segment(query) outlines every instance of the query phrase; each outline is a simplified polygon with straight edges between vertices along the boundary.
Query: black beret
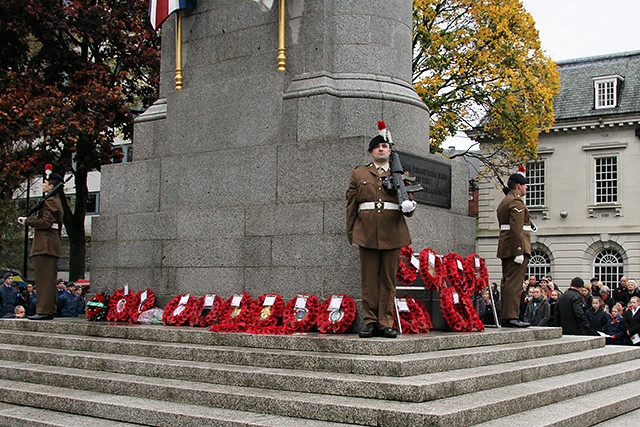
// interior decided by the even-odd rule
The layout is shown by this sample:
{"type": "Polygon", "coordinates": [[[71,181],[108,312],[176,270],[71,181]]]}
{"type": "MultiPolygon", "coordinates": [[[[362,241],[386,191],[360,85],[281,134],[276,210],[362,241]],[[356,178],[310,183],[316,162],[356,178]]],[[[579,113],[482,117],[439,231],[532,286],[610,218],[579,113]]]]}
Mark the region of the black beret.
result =
{"type": "Polygon", "coordinates": [[[387,142],[382,136],[378,135],[372,139],[371,140],[369,143],[369,146],[368,151],[370,152],[379,144],[383,143],[387,143],[387,142]]]}
{"type": "Polygon", "coordinates": [[[527,178],[521,174],[519,173],[514,173],[516,174],[512,174],[509,178],[509,180],[514,182],[518,184],[524,185],[527,184],[527,178]]]}
{"type": "Polygon", "coordinates": [[[45,180],[49,181],[53,181],[62,182],[63,180],[62,176],[56,173],[51,173],[47,179],[45,180]]]}

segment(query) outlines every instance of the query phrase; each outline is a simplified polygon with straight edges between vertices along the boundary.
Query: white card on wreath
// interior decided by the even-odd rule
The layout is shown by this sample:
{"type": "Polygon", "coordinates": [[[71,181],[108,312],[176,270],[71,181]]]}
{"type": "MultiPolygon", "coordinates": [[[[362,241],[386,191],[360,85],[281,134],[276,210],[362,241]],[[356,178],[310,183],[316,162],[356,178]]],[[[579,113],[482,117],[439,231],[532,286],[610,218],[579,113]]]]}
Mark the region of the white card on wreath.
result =
{"type": "Polygon", "coordinates": [[[327,310],[330,311],[339,310],[341,306],[343,298],[344,297],[333,295],[330,302],[329,306],[327,310]]]}
{"type": "Polygon", "coordinates": [[[177,316],[185,309],[185,305],[178,305],[174,311],[173,314],[173,316],[177,316]]]}
{"type": "Polygon", "coordinates": [[[435,261],[436,257],[435,253],[431,252],[429,252],[428,255],[428,265],[431,266],[435,266],[435,261]]]}
{"type": "Polygon", "coordinates": [[[147,292],[146,290],[142,292],[141,295],[140,299],[141,303],[144,303],[147,299],[147,292]]]}
{"type": "Polygon", "coordinates": [[[189,294],[186,294],[182,296],[179,302],[179,305],[182,306],[186,305],[188,301],[190,296],[189,294]]]}
{"type": "Polygon", "coordinates": [[[410,261],[412,266],[418,270],[420,269],[420,263],[418,257],[414,254],[411,255],[411,259],[410,261]]]}
{"type": "Polygon", "coordinates": [[[274,295],[269,295],[267,296],[266,296],[264,301],[263,306],[273,306],[275,302],[276,298],[276,296],[274,295]]]}
{"type": "Polygon", "coordinates": [[[128,296],[129,290],[128,284],[125,284],[123,288],[124,293],[125,297],[127,294],[128,296]]]}
{"type": "Polygon", "coordinates": [[[457,268],[460,270],[464,270],[464,268],[461,260],[459,259],[456,260],[457,264],[457,268]]]}
{"type": "Polygon", "coordinates": [[[398,311],[401,312],[409,312],[410,310],[407,304],[407,303],[406,299],[397,299],[397,303],[398,311]]]}
{"type": "Polygon", "coordinates": [[[231,302],[231,307],[240,307],[242,296],[240,295],[234,295],[231,302]]]}
{"type": "Polygon", "coordinates": [[[204,303],[204,307],[206,308],[210,308],[212,307],[214,303],[215,295],[206,295],[205,298],[204,303]]]}
{"type": "Polygon", "coordinates": [[[297,309],[306,309],[307,297],[302,296],[298,296],[296,300],[294,308],[297,309]]]}
{"type": "Polygon", "coordinates": [[[475,268],[478,269],[480,268],[480,257],[476,256],[477,257],[474,257],[475,268]]]}
{"type": "Polygon", "coordinates": [[[459,296],[457,292],[454,292],[452,295],[453,299],[453,303],[455,304],[459,304],[460,303],[459,296]]]}

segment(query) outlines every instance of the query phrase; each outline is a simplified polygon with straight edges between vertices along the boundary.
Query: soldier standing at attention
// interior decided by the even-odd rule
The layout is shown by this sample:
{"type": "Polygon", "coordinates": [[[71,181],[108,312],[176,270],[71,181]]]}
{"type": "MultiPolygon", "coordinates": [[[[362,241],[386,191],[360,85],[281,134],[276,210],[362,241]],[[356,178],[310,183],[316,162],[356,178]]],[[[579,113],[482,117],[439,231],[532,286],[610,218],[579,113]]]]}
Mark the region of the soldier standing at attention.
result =
{"type": "Polygon", "coordinates": [[[523,322],[518,319],[521,293],[529,259],[531,255],[530,233],[532,231],[529,212],[522,198],[527,193],[527,180],[524,174],[524,167],[520,166],[518,173],[511,175],[504,191],[506,195],[497,208],[497,217],[500,228],[497,253],[497,257],[501,259],[502,267],[501,292],[502,296],[501,305],[502,327],[527,327],[531,324],[523,322]]]}
{"type": "MultiPolygon", "coordinates": [[[[57,262],[61,254],[60,236],[63,217],[63,210],[59,195],[55,194],[45,200],[38,212],[36,217],[18,217],[18,223],[36,228],[30,254],[34,257],[35,283],[37,289],[36,314],[27,317],[32,320],[52,320],[56,314],[56,300],[57,262]]],[[[42,187],[44,195],[48,193],[63,180],[61,176],[52,172],[43,182],[42,187]]]]}
{"type": "Polygon", "coordinates": [[[397,338],[397,331],[393,329],[396,290],[395,285],[401,247],[411,244],[409,231],[404,217],[413,215],[416,204],[414,200],[406,200],[400,207],[397,193],[389,191],[383,186],[383,181],[390,173],[389,161],[392,150],[390,144],[384,136],[378,135],[370,141],[368,150],[371,155],[373,162],[353,170],[346,196],[347,201],[346,216],[348,242],[359,246],[361,266],[362,298],[365,328],[360,332],[359,337],[366,338],[378,335],[388,338],[397,338]]]}

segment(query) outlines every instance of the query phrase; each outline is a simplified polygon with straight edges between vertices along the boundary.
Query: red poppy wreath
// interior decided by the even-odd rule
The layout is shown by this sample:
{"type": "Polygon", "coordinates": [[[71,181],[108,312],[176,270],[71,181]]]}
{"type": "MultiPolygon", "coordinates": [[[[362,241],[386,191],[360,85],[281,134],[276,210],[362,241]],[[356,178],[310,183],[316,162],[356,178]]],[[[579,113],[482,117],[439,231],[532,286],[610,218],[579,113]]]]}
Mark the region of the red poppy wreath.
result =
{"type": "Polygon", "coordinates": [[[478,255],[472,253],[465,258],[465,270],[468,284],[467,286],[473,291],[478,292],[485,288],[489,285],[489,274],[484,259],[478,255]]]}
{"type": "Polygon", "coordinates": [[[478,331],[484,330],[484,327],[473,307],[473,303],[469,297],[459,293],[454,288],[445,288],[440,293],[440,301],[443,317],[452,330],[459,332],[471,332],[474,328],[478,331]]]}
{"type": "Polygon", "coordinates": [[[356,304],[352,297],[342,294],[337,294],[328,298],[318,309],[316,317],[317,326],[320,333],[326,334],[327,333],[342,334],[346,332],[349,327],[353,324],[356,316],[356,304]]]}
{"type": "Polygon", "coordinates": [[[284,302],[281,296],[276,294],[267,294],[259,296],[253,303],[251,312],[252,316],[250,322],[251,326],[247,330],[248,333],[261,334],[282,334],[286,331],[282,324],[282,316],[284,309],[284,302]]]}
{"type": "MultiPolygon", "coordinates": [[[[430,319],[428,323],[427,321],[428,312],[425,317],[424,305],[413,297],[409,296],[404,296],[398,299],[400,323],[401,323],[403,334],[415,334],[427,332],[429,329],[430,319]],[[409,310],[401,310],[401,308],[405,308],[409,310]],[[403,301],[406,306],[405,307],[402,303],[403,301]]],[[[394,322],[394,328],[397,329],[397,318],[394,322]]]]}
{"type": "Polygon", "coordinates": [[[92,321],[96,321],[105,320],[108,309],[108,297],[103,293],[98,293],[89,299],[87,303],[86,314],[88,320],[92,321]]]}
{"type": "Polygon", "coordinates": [[[460,293],[470,293],[465,286],[465,272],[464,268],[465,260],[459,255],[455,253],[448,253],[443,258],[443,264],[445,265],[447,274],[447,280],[450,286],[460,293]]]}
{"type": "Polygon", "coordinates": [[[222,310],[219,324],[215,324],[210,327],[209,331],[214,332],[245,332],[250,325],[249,324],[251,317],[252,302],[253,302],[251,295],[245,292],[239,293],[241,294],[234,295],[225,301],[222,310]]]}
{"type": "Polygon", "coordinates": [[[162,322],[164,325],[177,326],[183,325],[187,323],[190,317],[195,304],[196,298],[188,294],[180,295],[173,298],[164,308],[162,318],[162,322]]]}
{"type": "Polygon", "coordinates": [[[149,288],[138,293],[134,299],[131,305],[130,310],[130,323],[138,323],[140,314],[145,311],[150,309],[154,307],[155,303],[155,295],[153,291],[149,288]]]}
{"type": "Polygon", "coordinates": [[[194,305],[189,322],[190,326],[195,327],[206,327],[218,323],[221,315],[224,304],[224,299],[218,295],[206,295],[197,299],[194,305]]]}
{"type": "Polygon", "coordinates": [[[401,247],[400,253],[400,257],[398,269],[396,276],[398,282],[406,286],[410,286],[417,278],[417,274],[418,270],[413,265],[411,262],[414,253],[413,249],[409,246],[401,247]]]}
{"type": "Polygon", "coordinates": [[[419,253],[420,271],[421,277],[426,287],[433,291],[439,290],[443,288],[445,284],[446,273],[446,269],[442,262],[441,258],[436,252],[429,248],[425,248],[419,253]]]}
{"type": "Polygon", "coordinates": [[[283,314],[283,322],[286,328],[289,333],[302,333],[307,332],[316,325],[316,317],[318,308],[320,305],[318,298],[314,295],[300,294],[289,301],[286,305],[283,314]]]}
{"type": "Polygon", "coordinates": [[[132,305],[136,295],[130,289],[126,295],[122,287],[116,291],[109,299],[108,306],[107,321],[128,321],[130,314],[130,308],[132,305]]]}

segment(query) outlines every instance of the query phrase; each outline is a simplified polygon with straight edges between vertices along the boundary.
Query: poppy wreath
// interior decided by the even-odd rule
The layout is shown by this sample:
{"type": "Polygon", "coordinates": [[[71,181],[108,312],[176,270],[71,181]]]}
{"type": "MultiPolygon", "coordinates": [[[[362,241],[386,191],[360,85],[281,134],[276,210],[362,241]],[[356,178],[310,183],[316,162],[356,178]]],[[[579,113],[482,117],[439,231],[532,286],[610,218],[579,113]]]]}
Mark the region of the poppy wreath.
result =
{"type": "Polygon", "coordinates": [[[226,300],[221,311],[220,322],[217,324],[213,324],[208,330],[212,332],[244,332],[248,329],[251,316],[252,305],[253,300],[250,294],[243,292],[239,295],[241,296],[240,305],[237,307],[232,307],[231,304],[235,295],[226,300]]]}
{"type": "Polygon", "coordinates": [[[446,268],[447,280],[450,286],[454,288],[459,293],[469,294],[473,292],[473,290],[468,289],[465,282],[465,272],[464,268],[466,260],[456,253],[448,253],[443,258],[443,263],[446,268]]]}
{"type": "Polygon", "coordinates": [[[472,332],[474,329],[479,332],[484,330],[484,326],[480,320],[478,315],[473,306],[471,299],[468,295],[460,294],[453,288],[445,288],[440,293],[440,301],[443,317],[452,330],[459,332],[472,332]],[[454,293],[457,293],[459,302],[456,304],[454,303],[454,293]]]}
{"type": "Polygon", "coordinates": [[[206,298],[206,295],[197,299],[194,305],[189,322],[190,326],[195,327],[203,327],[210,326],[218,322],[220,318],[224,304],[224,299],[218,295],[213,296],[213,306],[209,309],[205,309],[204,306],[206,298]]]}
{"type": "Polygon", "coordinates": [[[132,305],[135,298],[134,292],[130,290],[126,296],[124,293],[124,289],[120,288],[109,298],[108,305],[107,321],[128,321],[130,314],[130,308],[132,305]]]}
{"type": "Polygon", "coordinates": [[[187,303],[184,305],[184,309],[177,313],[176,310],[179,307],[181,299],[186,295],[178,295],[166,304],[163,311],[162,320],[163,325],[176,326],[180,326],[186,324],[190,318],[195,305],[196,299],[193,295],[188,295],[187,303]]]}
{"type": "Polygon", "coordinates": [[[98,321],[105,320],[108,310],[108,306],[109,296],[104,293],[98,293],[89,299],[86,305],[86,315],[88,320],[93,321],[98,321]]]}
{"type": "Polygon", "coordinates": [[[442,289],[445,285],[446,269],[442,262],[441,258],[437,254],[436,252],[429,248],[424,248],[418,256],[420,264],[420,272],[423,282],[428,289],[435,291],[442,289]],[[429,257],[434,261],[433,265],[429,265],[429,257]]]}
{"type": "Polygon", "coordinates": [[[337,294],[330,297],[321,305],[319,307],[316,313],[316,322],[319,332],[324,334],[328,333],[341,334],[345,333],[349,327],[353,324],[356,316],[356,304],[352,297],[344,294],[337,294]],[[332,300],[333,296],[342,297],[342,302],[339,310],[331,311],[327,311],[332,300]]]}
{"type": "Polygon", "coordinates": [[[417,274],[418,270],[411,264],[411,258],[414,253],[413,249],[409,246],[401,247],[400,253],[400,257],[398,269],[396,276],[397,280],[402,284],[406,286],[410,286],[417,278],[417,274]]]}
{"type": "MultiPolygon", "coordinates": [[[[404,296],[400,298],[405,300],[410,311],[404,311],[399,313],[400,321],[402,328],[402,334],[416,334],[426,332],[428,332],[428,327],[426,318],[424,312],[424,306],[420,303],[413,297],[409,296],[404,296]]],[[[394,322],[394,328],[398,330],[397,319],[394,322]]]]}
{"type": "Polygon", "coordinates": [[[478,292],[480,291],[489,285],[489,274],[484,259],[476,254],[469,254],[465,260],[465,269],[467,281],[467,287],[473,291],[478,292]]]}
{"type": "Polygon", "coordinates": [[[479,316],[473,305],[473,302],[469,296],[463,295],[460,300],[460,303],[464,306],[464,310],[466,314],[467,318],[468,326],[471,330],[475,329],[476,331],[480,332],[484,330],[484,324],[479,317],[479,316]]]}
{"type": "MultiPolygon", "coordinates": [[[[284,309],[284,302],[281,296],[276,294],[264,294],[259,297],[253,302],[253,306],[251,312],[250,326],[247,330],[248,333],[263,334],[275,333],[276,329],[272,328],[282,326],[282,316],[284,309]],[[270,296],[275,297],[273,305],[269,306],[264,305],[265,299],[270,296]]],[[[285,328],[280,328],[284,333],[285,328]]]]}
{"type": "Polygon", "coordinates": [[[425,318],[426,329],[428,329],[424,332],[428,332],[428,330],[433,330],[433,324],[428,311],[422,302],[422,301],[414,297],[413,299],[416,304],[422,309],[422,312],[425,318]]]}
{"type": "Polygon", "coordinates": [[[318,298],[314,295],[301,294],[291,299],[286,305],[283,312],[283,323],[289,333],[302,333],[307,332],[316,325],[316,315],[320,304],[318,298]],[[295,307],[298,297],[302,297],[306,298],[306,302],[304,310],[296,309],[295,307]]]}
{"type": "Polygon", "coordinates": [[[141,291],[136,295],[130,308],[130,323],[138,323],[139,317],[141,313],[154,307],[155,303],[155,295],[153,291],[149,288],[147,288],[146,291],[141,291]],[[146,299],[143,301],[141,301],[144,292],[146,292],[146,299]]]}

